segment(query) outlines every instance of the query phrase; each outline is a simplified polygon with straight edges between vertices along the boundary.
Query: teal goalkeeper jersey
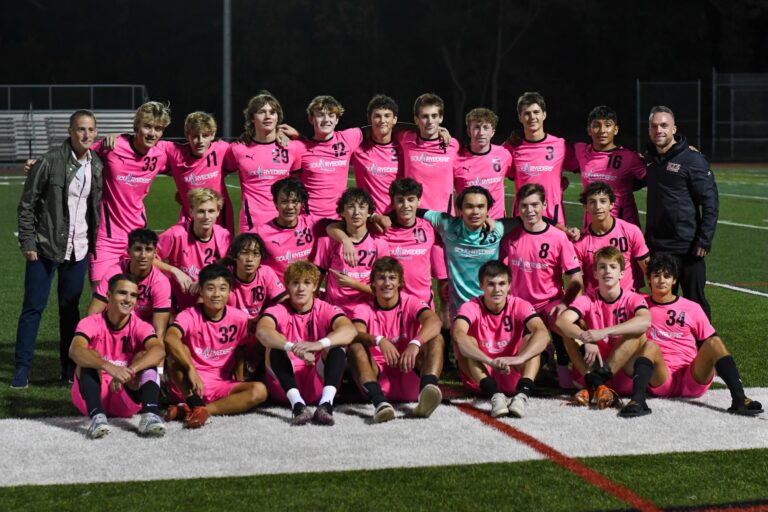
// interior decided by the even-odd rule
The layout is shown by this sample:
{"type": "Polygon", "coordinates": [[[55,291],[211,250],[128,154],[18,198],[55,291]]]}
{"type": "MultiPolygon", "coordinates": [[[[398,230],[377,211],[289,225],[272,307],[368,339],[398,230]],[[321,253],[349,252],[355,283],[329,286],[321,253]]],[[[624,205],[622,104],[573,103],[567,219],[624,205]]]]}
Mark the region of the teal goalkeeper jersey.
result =
{"type": "Polygon", "coordinates": [[[466,227],[462,219],[443,212],[429,210],[424,215],[424,219],[428,220],[441,236],[445,249],[445,257],[450,286],[450,308],[451,316],[455,316],[459,306],[477,296],[482,295],[478,279],[478,272],[481,266],[488,261],[499,258],[499,249],[501,240],[505,232],[505,221],[496,221],[494,230],[485,233],[482,229],[472,230],[466,227]]]}

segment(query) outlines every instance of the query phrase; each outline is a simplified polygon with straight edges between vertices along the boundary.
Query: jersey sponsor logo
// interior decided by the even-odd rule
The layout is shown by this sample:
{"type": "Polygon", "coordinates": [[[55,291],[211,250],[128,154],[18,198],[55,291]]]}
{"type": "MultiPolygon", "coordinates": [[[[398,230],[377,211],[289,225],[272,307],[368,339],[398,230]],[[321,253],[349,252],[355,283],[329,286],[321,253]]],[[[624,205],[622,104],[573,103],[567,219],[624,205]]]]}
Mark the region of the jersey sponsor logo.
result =
{"type": "Polygon", "coordinates": [[[477,257],[481,257],[494,256],[496,253],[495,248],[474,248],[456,247],[454,250],[455,253],[462,256],[472,258],[477,257]]]}
{"type": "Polygon", "coordinates": [[[119,182],[123,182],[127,185],[133,187],[137,186],[141,184],[147,184],[151,183],[152,179],[147,177],[134,176],[130,173],[125,175],[119,175],[115,178],[119,182]]]}
{"type": "Polygon", "coordinates": [[[495,354],[503,352],[506,347],[512,343],[513,339],[502,339],[494,341],[479,341],[480,346],[483,351],[490,354],[495,354]]]}
{"type": "Polygon", "coordinates": [[[440,156],[426,155],[423,151],[418,155],[413,155],[410,157],[410,161],[420,163],[425,166],[430,167],[440,163],[446,163],[450,162],[450,156],[440,156]]]}
{"type": "Polygon", "coordinates": [[[648,332],[649,337],[652,339],[662,341],[666,339],[674,339],[683,337],[685,333],[679,332],[669,331],[653,326],[651,326],[648,332]]]}
{"type": "Polygon", "coordinates": [[[532,165],[526,163],[517,167],[522,173],[533,177],[538,176],[544,173],[552,172],[554,168],[553,166],[537,165],[532,165]]]}
{"type": "Polygon", "coordinates": [[[188,176],[184,178],[184,182],[193,184],[195,183],[202,182],[218,177],[219,173],[218,171],[213,171],[211,172],[197,175],[195,174],[188,176]]]}
{"type": "Polygon", "coordinates": [[[532,272],[535,270],[546,269],[549,267],[548,263],[544,262],[543,263],[528,261],[521,257],[517,259],[509,258],[509,265],[512,267],[517,267],[525,272],[532,272]]]}
{"type": "Polygon", "coordinates": [[[348,166],[347,160],[333,160],[327,161],[323,159],[320,159],[316,162],[311,162],[308,168],[328,172],[335,172],[335,168],[340,167],[344,167],[348,166]]]}
{"type": "Polygon", "coordinates": [[[180,266],[179,268],[186,274],[190,277],[196,280],[198,275],[200,271],[199,267],[198,269],[194,264],[188,267],[180,266]]]}
{"type": "Polygon", "coordinates": [[[587,170],[582,176],[590,182],[595,181],[615,181],[618,177],[614,175],[606,173],[602,173],[597,171],[591,170],[587,170]]]}
{"type": "Polygon", "coordinates": [[[116,366],[123,367],[127,367],[129,364],[129,362],[125,360],[114,360],[104,356],[103,355],[102,360],[106,361],[116,366]]]}
{"type": "Polygon", "coordinates": [[[402,246],[398,246],[393,250],[390,251],[390,255],[394,257],[399,258],[403,256],[422,256],[426,254],[427,250],[426,248],[403,248],[402,246]]]}
{"type": "Polygon", "coordinates": [[[473,180],[467,181],[467,186],[481,186],[495,184],[502,182],[503,178],[504,177],[482,178],[478,177],[473,180]]]}
{"type": "Polygon", "coordinates": [[[282,262],[292,262],[295,260],[299,260],[306,259],[311,251],[311,247],[305,250],[293,252],[289,251],[282,255],[278,255],[274,257],[275,261],[282,262]]]}
{"type": "Polygon", "coordinates": [[[675,173],[679,172],[681,165],[682,164],[677,163],[669,162],[666,167],[666,170],[670,172],[675,172],[675,173]]]}
{"type": "Polygon", "coordinates": [[[261,178],[265,176],[275,175],[280,176],[287,175],[289,170],[283,169],[263,169],[260,165],[257,169],[253,170],[248,170],[246,173],[248,176],[261,178]]]}
{"type": "Polygon", "coordinates": [[[227,355],[233,350],[233,347],[218,349],[212,349],[209,347],[205,347],[204,349],[200,347],[195,347],[196,354],[207,360],[218,360],[227,355]]]}
{"type": "Polygon", "coordinates": [[[366,169],[370,174],[374,176],[381,177],[385,176],[389,174],[394,174],[398,172],[398,167],[392,167],[378,166],[374,163],[366,169]]]}
{"type": "Polygon", "coordinates": [[[340,273],[358,280],[366,279],[366,280],[370,278],[370,271],[354,271],[346,269],[343,269],[340,273]]]}

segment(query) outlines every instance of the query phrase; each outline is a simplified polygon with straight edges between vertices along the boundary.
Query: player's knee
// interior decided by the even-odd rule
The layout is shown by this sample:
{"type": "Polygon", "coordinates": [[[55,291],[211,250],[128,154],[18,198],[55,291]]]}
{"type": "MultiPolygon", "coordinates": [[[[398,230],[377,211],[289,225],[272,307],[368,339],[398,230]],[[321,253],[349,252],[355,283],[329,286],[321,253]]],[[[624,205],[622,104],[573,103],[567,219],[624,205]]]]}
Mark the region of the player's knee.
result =
{"type": "Polygon", "coordinates": [[[430,352],[437,351],[442,354],[445,344],[445,339],[439,334],[433,338],[427,343],[427,347],[430,352]]]}
{"type": "Polygon", "coordinates": [[[702,348],[706,348],[714,353],[717,358],[723,357],[730,354],[725,344],[722,339],[718,336],[713,336],[705,340],[702,348]]]}
{"type": "Polygon", "coordinates": [[[266,401],[268,393],[266,387],[263,383],[259,382],[252,382],[249,390],[250,392],[250,402],[252,407],[260,404],[266,401]]]}

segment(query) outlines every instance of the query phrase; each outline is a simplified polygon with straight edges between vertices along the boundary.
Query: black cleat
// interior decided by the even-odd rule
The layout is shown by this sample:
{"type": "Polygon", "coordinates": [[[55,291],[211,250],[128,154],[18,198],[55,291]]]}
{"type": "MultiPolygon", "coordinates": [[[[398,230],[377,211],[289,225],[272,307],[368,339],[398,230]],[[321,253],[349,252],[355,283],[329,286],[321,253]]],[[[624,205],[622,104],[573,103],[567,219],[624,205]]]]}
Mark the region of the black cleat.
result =
{"type": "Polygon", "coordinates": [[[755,416],[764,412],[763,408],[760,402],[754,401],[746,397],[741,403],[733,402],[731,406],[728,410],[729,413],[745,416],[755,416]]]}
{"type": "Polygon", "coordinates": [[[630,400],[628,404],[622,408],[618,414],[621,417],[627,418],[631,418],[643,416],[651,414],[651,410],[644,401],[640,402],[634,400],[630,400]]]}

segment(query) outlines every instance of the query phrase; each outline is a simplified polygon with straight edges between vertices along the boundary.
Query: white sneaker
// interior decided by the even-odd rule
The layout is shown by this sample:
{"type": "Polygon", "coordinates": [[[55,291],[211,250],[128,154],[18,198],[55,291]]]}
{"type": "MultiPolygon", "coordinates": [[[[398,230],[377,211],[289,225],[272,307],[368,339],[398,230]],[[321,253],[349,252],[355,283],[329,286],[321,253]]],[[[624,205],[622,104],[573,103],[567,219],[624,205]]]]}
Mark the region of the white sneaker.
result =
{"type": "Polygon", "coordinates": [[[166,429],[164,422],[158,415],[150,412],[146,412],[141,415],[141,417],[138,429],[139,434],[143,436],[154,437],[161,437],[165,435],[166,429]]]}
{"type": "Polygon", "coordinates": [[[524,416],[525,408],[527,404],[528,396],[523,393],[517,393],[509,402],[508,407],[510,416],[518,418],[522,418],[524,416]]]}
{"type": "Polygon", "coordinates": [[[381,423],[389,421],[395,419],[395,411],[392,405],[387,402],[382,402],[376,409],[374,414],[373,419],[375,423],[381,423]]]}
{"type": "Polygon", "coordinates": [[[507,397],[502,393],[495,393],[491,398],[491,417],[496,418],[503,416],[507,416],[509,414],[508,401],[507,397]]]}
{"type": "Polygon", "coordinates": [[[418,398],[418,403],[413,412],[414,417],[428,418],[440,404],[442,399],[442,393],[438,386],[431,384],[427,384],[421,391],[418,398]]]}
{"type": "Polygon", "coordinates": [[[102,413],[96,415],[92,418],[91,422],[87,431],[87,437],[91,439],[98,439],[104,437],[110,433],[110,427],[109,427],[106,415],[102,413]]]}

